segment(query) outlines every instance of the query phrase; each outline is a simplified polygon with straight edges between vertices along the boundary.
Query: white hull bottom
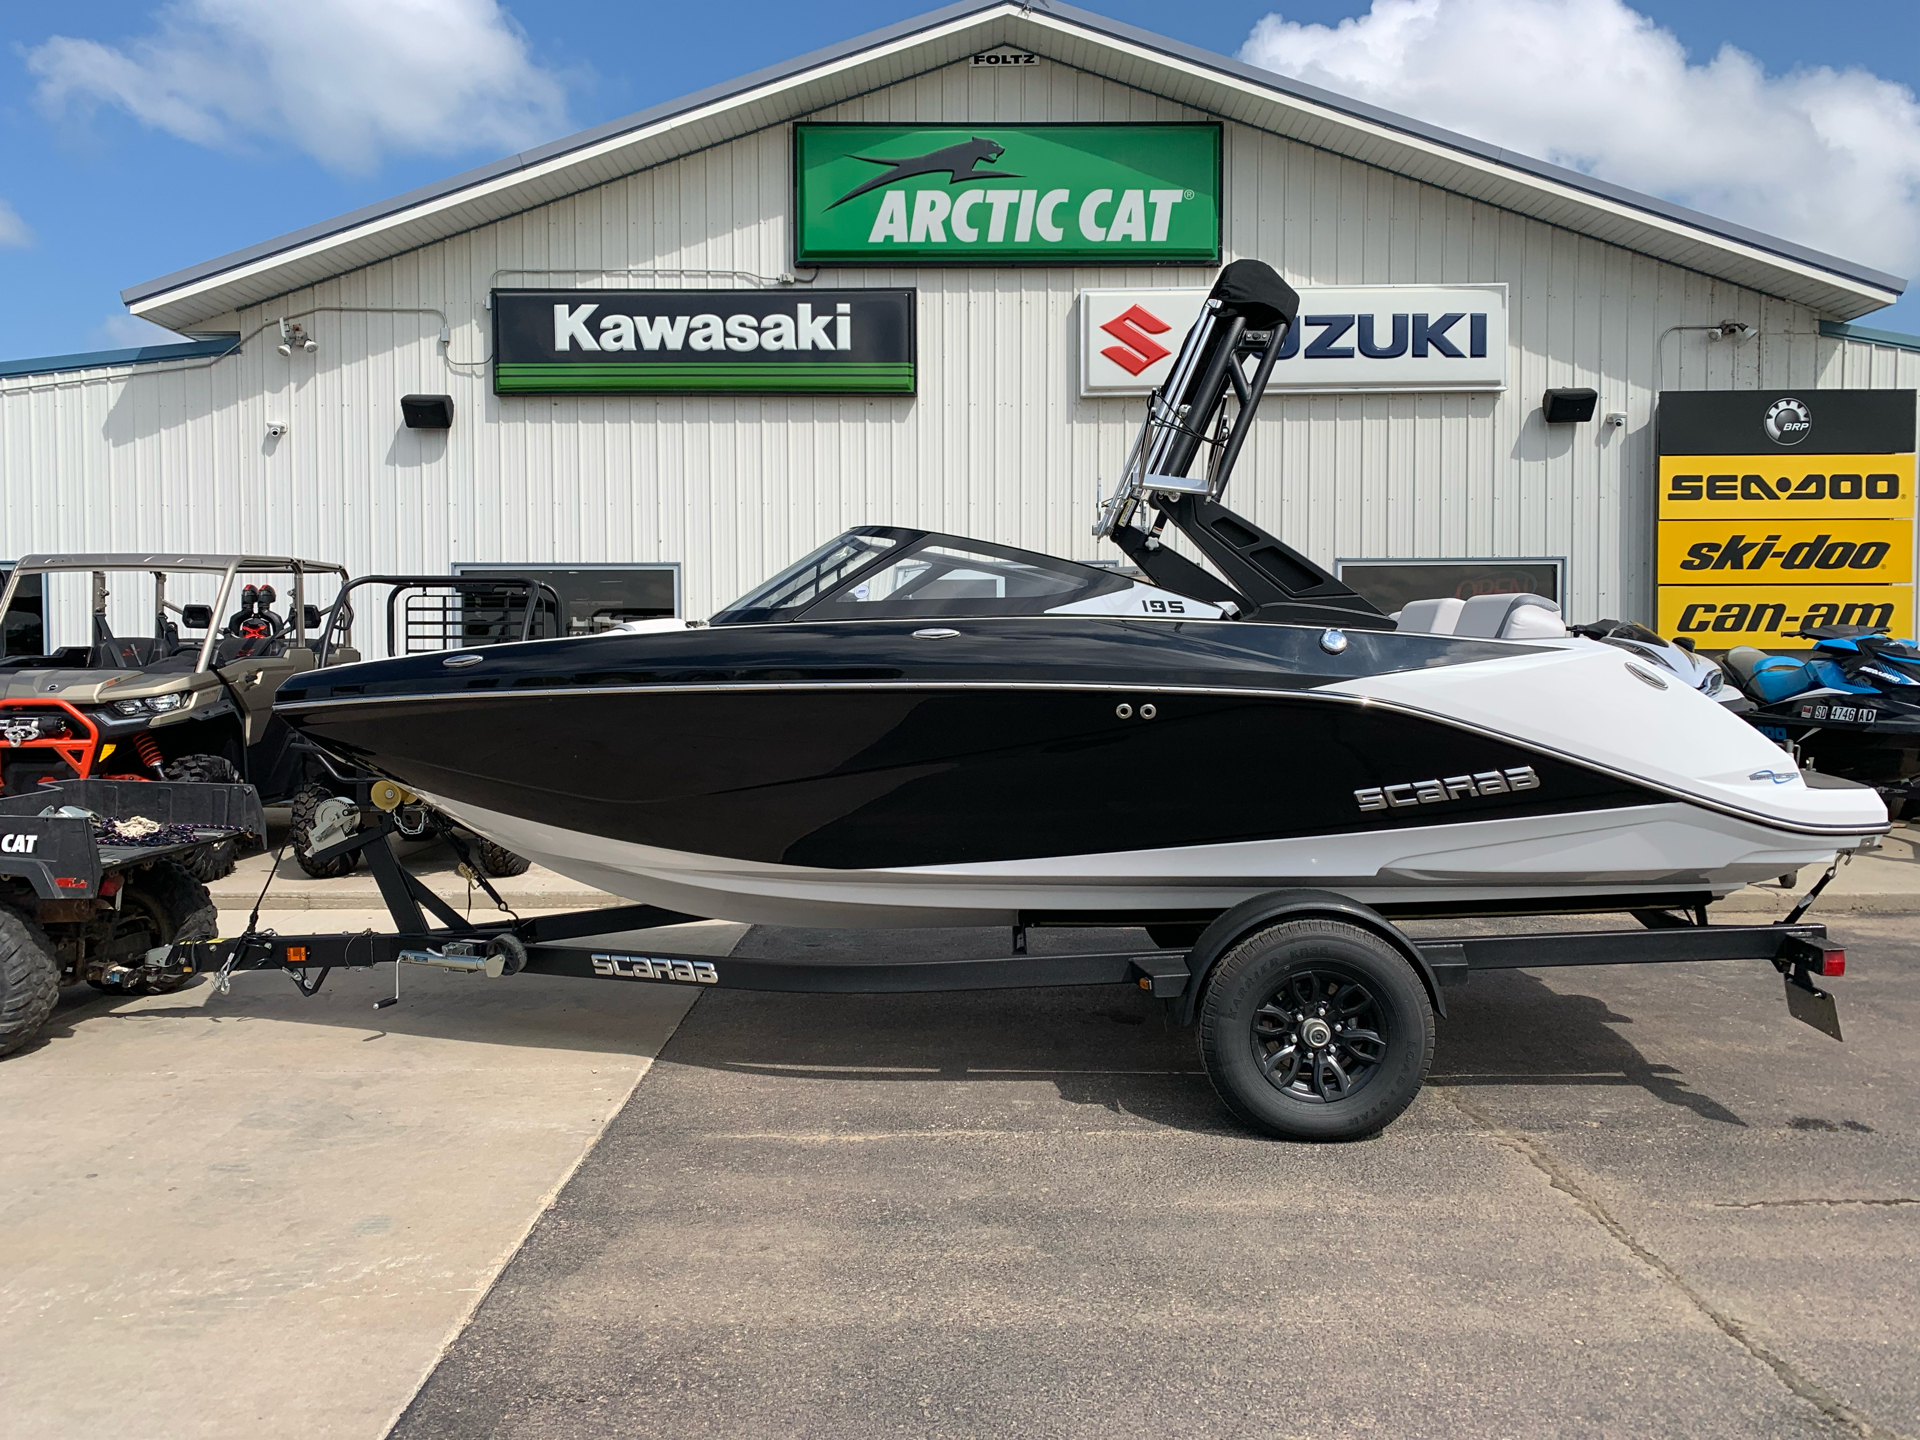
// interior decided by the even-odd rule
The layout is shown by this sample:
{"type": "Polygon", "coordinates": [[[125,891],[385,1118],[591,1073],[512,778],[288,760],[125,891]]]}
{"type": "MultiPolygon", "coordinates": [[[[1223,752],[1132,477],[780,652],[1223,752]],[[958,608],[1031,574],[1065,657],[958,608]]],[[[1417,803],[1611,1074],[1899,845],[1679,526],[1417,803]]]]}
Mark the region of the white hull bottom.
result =
{"type": "Polygon", "coordinates": [[[1611,895],[1710,890],[1717,895],[1820,862],[1868,837],[1802,837],[1680,802],[1596,812],[1457,823],[1334,835],[980,863],[859,871],[808,868],[676,852],[563,829],[423,794],[431,804],[524,857],[580,882],[641,902],[709,918],[792,926],[841,927],[917,927],[1014,924],[1019,913],[1217,910],[1269,889],[1299,887],[1332,890],[1373,905],[1535,902],[1563,898],[1575,903],[1611,895]]]}

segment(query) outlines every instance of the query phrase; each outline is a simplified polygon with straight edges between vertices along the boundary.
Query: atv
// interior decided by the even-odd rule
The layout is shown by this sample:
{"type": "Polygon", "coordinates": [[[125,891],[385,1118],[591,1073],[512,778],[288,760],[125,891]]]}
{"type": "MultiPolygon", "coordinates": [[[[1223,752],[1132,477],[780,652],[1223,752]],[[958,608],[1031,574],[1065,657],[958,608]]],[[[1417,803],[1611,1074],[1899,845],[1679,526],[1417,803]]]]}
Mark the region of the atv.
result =
{"type": "MultiPolygon", "coordinates": [[[[274,695],[285,677],[318,665],[355,664],[351,607],[335,602],[325,620],[309,594],[317,582],[343,600],[349,577],[343,566],[288,557],[229,555],[97,554],[28,556],[13,568],[0,601],[8,653],[0,657],[0,795],[20,795],[50,783],[95,778],[253,784],[264,804],[293,806],[292,850],[307,872],[322,877],[343,872],[338,861],[315,866],[305,837],[323,801],[353,792],[355,778],[302,743],[272,712],[274,695]],[[50,591],[65,575],[90,577],[90,643],[48,649],[50,591]],[[152,587],[151,635],[116,636],[109,621],[109,575],[149,576],[152,587]],[[168,595],[170,583],[176,594],[195,588],[212,603],[179,603],[168,595]]],[[[172,858],[199,880],[219,879],[233,870],[241,841],[230,837],[172,858]]],[[[479,856],[491,873],[520,873],[527,862],[494,845],[479,856]]]]}

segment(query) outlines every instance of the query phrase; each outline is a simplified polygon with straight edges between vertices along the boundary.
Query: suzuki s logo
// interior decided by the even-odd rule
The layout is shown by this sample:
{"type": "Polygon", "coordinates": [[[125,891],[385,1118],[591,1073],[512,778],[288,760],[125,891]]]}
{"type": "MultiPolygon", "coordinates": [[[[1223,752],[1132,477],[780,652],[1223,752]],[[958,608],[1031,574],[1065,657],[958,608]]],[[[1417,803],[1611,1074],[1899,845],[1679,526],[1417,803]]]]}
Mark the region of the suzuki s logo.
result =
{"type": "Polygon", "coordinates": [[[1774,403],[1767,411],[1763,422],[1766,435],[1777,444],[1791,446],[1801,443],[1810,434],[1812,421],[1809,408],[1800,400],[1793,398],[1782,398],[1774,403]]]}
{"type": "Polygon", "coordinates": [[[1523,766],[1464,775],[1355,790],[1353,794],[1361,811],[1376,811],[1397,808],[1410,808],[1472,797],[1483,797],[1540,788],[1541,782],[1531,766],[1523,766]]]}
{"type": "Polygon", "coordinates": [[[1136,303],[1121,315],[1101,325],[1099,329],[1122,343],[1102,349],[1100,354],[1135,376],[1173,352],[1152,339],[1152,335],[1164,334],[1172,328],[1170,324],[1136,303]]]}
{"type": "Polygon", "coordinates": [[[28,834],[14,833],[0,837],[0,853],[19,854],[33,854],[39,838],[38,834],[28,834]]]}
{"type": "Polygon", "coordinates": [[[871,191],[902,180],[940,173],[946,173],[948,186],[986,178],[1020,178],[1017,172],[975,169],[978,164],[995,162],[1005,153],[1004,147],[989,138],[973,137],[970,141],[936,150],[925,155],[902,159],[861,156],[847,157],[872,164],[888,167],[887,172],[848,192],[828,206],[829,210],[871,191]]]}

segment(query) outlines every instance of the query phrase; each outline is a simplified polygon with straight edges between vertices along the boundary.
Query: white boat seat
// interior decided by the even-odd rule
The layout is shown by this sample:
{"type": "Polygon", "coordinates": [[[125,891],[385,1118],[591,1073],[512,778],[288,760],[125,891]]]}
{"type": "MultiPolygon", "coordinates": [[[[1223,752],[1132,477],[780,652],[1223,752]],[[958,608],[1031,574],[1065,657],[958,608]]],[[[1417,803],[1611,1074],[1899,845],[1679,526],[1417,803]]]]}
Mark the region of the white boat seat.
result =
{"type": "Polygon", "coordinates": [[[1568,633],[1561,617],[1559,606],[1552,600],[1531,593],[1479,595],[1465,601],[1452,633],[1461,637],[1516,639],[1543,639],[1563,637],[1568,633]]]}
{"type": "Polygon", "coordinates": [[[1452,634],[1465,603],[1461,599],[1448,597],[1409,602],[1395,617],[1397,630],[1403,632],[1440,634],[1452,634]]]}
{"type": "Polygon", "coordinates": [[[1751,680],[1756,667],[1760,662],[1773,657],[1767,652],[1751,646],[1737,646],[1728,651],[1722,661],[1723,667],[1731,672],[1737,684],[1744,686],[1751,680]]]}

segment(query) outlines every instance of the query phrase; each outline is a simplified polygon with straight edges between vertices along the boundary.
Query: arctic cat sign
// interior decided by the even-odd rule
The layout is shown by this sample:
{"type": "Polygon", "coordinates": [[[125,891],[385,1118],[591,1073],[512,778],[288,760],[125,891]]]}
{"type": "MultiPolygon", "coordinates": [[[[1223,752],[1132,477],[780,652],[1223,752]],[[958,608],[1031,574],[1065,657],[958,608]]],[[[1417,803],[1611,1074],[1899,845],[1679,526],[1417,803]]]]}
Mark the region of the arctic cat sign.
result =
{"type": "Polygon", "coordinates": [[[1219,258],[1221,131],[1217,123],[915,127],[892,125],[799,124],[794,127],[796,261],[800,263],[1074,264],[1212,263],[1219,258]]]}
{"type": "Polygon", "coordinates": [[[915,387],[915,292],[911,290],[818,290],[796,287],[774,291],[595,291],[494,290],[496,394],[630,392],[677,393],[736,392],[913,394],[915,387]]]}
{"type": "Polygon", "coordinates": [[[1915,395],[1912,390],[1663,392],[1658,415],[1658,612],[1662,633],[1689,635],[1713,649],[1745,644],[1774,649],[1802,648],[1812,642],[1792,636],[1802,626],[1845,624],[1889,626],[1898,634],[1911,633],[1913,610],[1915,493],[1915,395]]]}

